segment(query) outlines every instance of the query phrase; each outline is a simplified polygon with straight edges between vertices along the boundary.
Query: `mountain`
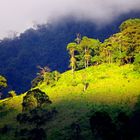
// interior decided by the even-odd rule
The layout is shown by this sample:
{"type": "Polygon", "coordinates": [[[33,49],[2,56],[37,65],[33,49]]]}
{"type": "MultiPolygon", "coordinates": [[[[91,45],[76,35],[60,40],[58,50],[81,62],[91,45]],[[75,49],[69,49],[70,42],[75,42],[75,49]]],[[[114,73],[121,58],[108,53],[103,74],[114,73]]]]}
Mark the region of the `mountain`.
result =
{"type": "Polygon", "coordinates": [[[0,41],[0,74],[5,76],[8,80],[9,90],[12,89],[16,90],[19,93],[23,92],[30,88],[30,83],[32,79],[36,77],[36,73],[38,72],[37,65],[45,66],[47,65],[52,70],[57,70],[64,73],[68,68],[69,62],[69,58],[68,53],[66,49],[67,44],[72,41],[76,38],[76,33],[80,33],[82,36],[86,36],[94,38],[98,38],[101,41],[113,34],[119,31],[118,27],[122,21],[128,18],[135,17],[139,17],[139,13],[132,12],[126,15],[123,15],[118,19],[112,23],[99,29],[96,25],[89,21],[78,21],[70,17],[62,19],[56,23],[45,24],[43,25],[39,25],[34,29],[28,29],[18,37],[12,38],[6,38],[0,41]]]}
{"type": "MultiPolygon", "coordinates": [[[[88,140],[92,140],[93,138],[91,129],[90,118],[96,114],[98,118],[101,123],[98,124],[98,120],[96,120],[97,126],[101,125],[100,129],[106,132],[110,131],[115,134],[117,133],[118,140],[119,139],[119,135],[124,136],[125,134],[130,137],[130,134],[134,132],[139,133],[139,121],[138,120],[139,116],[137,112],[138,117],[131,121],[133,122],[134,120],[138,121],[137,123],[132,123],[134,129],[130,129],[131,133],[127,133],[127,129],[122,129],[127,123],[127,119],[133,115],[138,103],[139,106],[140,88],[139,84],[140,82],[140,73],[133,70],[134,65],[130,64],[125,65],[120,67],[115,64],[103,64],[98,66],[92,66],[82,70],[76,71],[74,76],[71,71],[67,71],[61,74],[59,80],[54,83],[47,86],[45,81],[34,88],[30,90],[26,93],[12,98],[8,98],[0,101],[0,134],[1,140],[28,139],[26,138],[34,139],[31,137],[39,135],[40,138],[45,137],[44,132],[48,140],[53,140],[76,139],[77,135],[81,139],[88,140]],[[38,110],[39,108],[29,112],[22,112],[22,107],[24,103],[23,100],[27,99],[31,101],[32,99],[32,103],[28,104],[27,109],[31,108],[35,105],[36,107],[36,102],[33,98],[26,98],[28,93],[32,97],[32,92],[37,91],[39,95],[39,88],[41,91],[41,95],[44,91],[48,95],[49,99],[52,103],[49,105],[42,105],[43,110],[38,110]],[[89,83],[87,88],[84,92],[84,82],[89,83]],[[137,124],[138,129],[134,128],[135,124],[137,124]],[[49,114],[45,112],[49,110],[49,114]],[[101,111],[103,113],[100,115],[101,111]],[[111,122],[112,119],[114,123],[111,122]]],[[[106,135],[103,132],[101,135],[102,136],[106,135]]],[[[98,126],[96,129],[98,130],[98,126]]],[[[111,133],[107,133],[111,135],[111,133]]]]}
{"type": "MultiPolygon", "coordinates": [[[[16,95],[14,91],[9,91],[9,97],[2,100],[0,100],[0,139],[3,140],[47,140],[94,140],[92,139],[115,140],[121,139],[124,140],[129,140],[140,139],[140,93],[140,47],[140,18],[130,19],[123,22],[120,26],[120,31],[112,35],[102,43],[97,39],[89,38],[85,36],[81,37],[79,35],[76,40],[69,43],[66,48],[68,49],[71,70],[67,70],[61,74],[57,71],[52,71],[47,67],[42,67],[35,79],[32,80],[32,87],[24,93],[20,95],[16,95]]],[[[1,90],[7,85],[5,78],[1,76],[0,82],[1,90]]],[[[28,57],[30,62],[34,61],[33,57],[28,57]]],[[[56,32],[57,25],[53,28],[56,32]]],[[[25,64],[23,66],[24,69],[25,64]]]]}

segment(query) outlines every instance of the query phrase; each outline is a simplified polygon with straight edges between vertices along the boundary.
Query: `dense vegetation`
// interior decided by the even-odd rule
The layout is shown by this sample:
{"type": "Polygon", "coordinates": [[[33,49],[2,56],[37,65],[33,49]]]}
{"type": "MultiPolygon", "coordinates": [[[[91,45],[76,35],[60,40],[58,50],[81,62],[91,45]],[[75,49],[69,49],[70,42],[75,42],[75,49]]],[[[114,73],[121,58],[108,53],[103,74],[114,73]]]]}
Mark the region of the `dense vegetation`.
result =
{"type": "Polygon", "coordinates": [[[102,43],[98,40],[77,34],[77,38],[72,42],[67,45],[70,57],[70,64],[71,70],[65,72],[61,74],[56,71],[52,71],[47,67],[43,67],[37,66],[40,70],[37,77],[32,82],[32,88],[25,93],[15,97],[15,95],[0,101],[0,121],[1,119],[0,128],[0,140],[12,140],[16,139],[21,140],[38,140],[36,139],[45,140],[45,139],[52,140],[90,140],[94,139],[109,140],[109,139],[136,140],[140,139],[139,121],[140,117],[140,85],[139,87],[140,79],[140,44],[139,40],[140,36],[140,19],[131,19],[124,22],[120,25],[120,32],[113,35],[107,39],[102,43]]]}
{"type": "Polygon", "coordinates": [[[94,64],[109,63],[116,63],[120,65],[122,65],[135,62],[134,63],[135,65],[139,65],[139,61],[140,53],[139,55],[140,49],[140,19],[135,19],[131,20],[131,19],[124,22],[120,25],[120,32],[111,36],[111,37],[107,39],[102,43],[99,40],[86,37],[80,38],[82,37],[78,34],[76,39],[75,42],[71,43],[68,44],[67,48],[69,51],[71,57],[70,60],[70,66],[72,69],[73,72],[76,68],[79,69],[86,67],[85,68],[89,66],[94,64]]]}

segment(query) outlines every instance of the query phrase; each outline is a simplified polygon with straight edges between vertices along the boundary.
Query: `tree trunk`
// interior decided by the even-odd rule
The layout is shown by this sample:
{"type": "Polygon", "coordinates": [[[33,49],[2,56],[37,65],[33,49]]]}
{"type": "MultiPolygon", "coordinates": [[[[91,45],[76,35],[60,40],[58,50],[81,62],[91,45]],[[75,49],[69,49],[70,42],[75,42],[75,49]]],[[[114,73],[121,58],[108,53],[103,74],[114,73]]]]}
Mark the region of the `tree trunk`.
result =
{"type": "MultiPolygon", "coordinates": [[[[85,69],[87,66],[87,61],[85,57],[85,69]]],[[[85,52],[85,56],[87,51],[86,47],[85,46],[85,51],[84,49],[85,52]]]]}
{"type": "Polygon", "coordinates": [[[72,67],[72,74],[74,74],[74,67],[72,67]]]}
{"type": "Polygon", "coordinates": [[[87,68],[89,65],[89,61],[87,59],[87,68]]]}
{"type": "Polygon", "coordinates": [[[85,69],[87,66],[87,64],[85,59],[85,69]]]}

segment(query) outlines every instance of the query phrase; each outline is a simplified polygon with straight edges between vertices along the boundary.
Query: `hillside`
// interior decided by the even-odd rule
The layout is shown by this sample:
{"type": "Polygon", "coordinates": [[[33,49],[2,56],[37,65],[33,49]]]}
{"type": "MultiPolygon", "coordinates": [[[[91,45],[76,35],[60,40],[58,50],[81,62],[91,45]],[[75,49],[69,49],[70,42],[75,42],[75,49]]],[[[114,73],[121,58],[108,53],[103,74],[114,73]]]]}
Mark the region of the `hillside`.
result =
{"type": "MultiPolygon", "coordinates": [[[[57,114],[43,127],[47,135],[48,140],[56,140],[56,136],[58,140],[66,140],[70,139],[74,132],[70,126],[74,123],[78,123],[80,126],[80,131],[81,129],[80,136],[85,140],[89,140],[93,138],[92,135],[89,122],[90,117],[97,111],[105,110],[110,113],[111,118],[115,120],[118,113],[122,111],[129,115],[131,114],[134,109],[135,105],[140,94],[140,85],[139,87],[140,79],[140,74],[132,69],[134,68],[133,64],[128,64],[123,66],[119,66],[116,64],[102,64],[98,66],[91,66],[85,69],[76,71],[73,76],[72,71],[67,71],[61,74],[60,79],[52,85],[46,86],[46,83],[44,82],[35,87],[38,88],[45,92],[49,97],[52,102],[49,108],[54,108],[57,110],[57,114]],[[83,92],[84,86],[84,82],[88,83],[87,89],[83,92]]],[[[12,98],[8,98],[0,101],[0,109],[1,107],[0,114],[0,128],[2,128],[6,123],[9,127],[9,131],[5,134],[0,134],[1,140],[13,140],[15,135],[16,131],[26,127],[28,127],[24,124],[20,126],[16,120],[16,115],[21,112],[22,106],[22,100],[26,93],[12,98]]]]}
{"type": "MultiPolygon", "coordinates": [[[[3,100],[0,100],[0,140],[80,140],[140,140],[140,132],[139,128],[140,124],[140,66],[140,19],[136,18],[137,19],[130,19],[125,21],[119,26],[120,32],[113,34],[102,43],[100,40],[77,34],[77,38],[70,42],[65,47],[65,49],[69,55],[69,68],[71,69],[61,73],[53,69],[50,70],[49,65],[43,66],[37,66],[38,70],[37,75],[31,82],[32,87],[23,94],[16,96],[15,91],[9,91],[8,93],[9,97],[3,100]]],[[[7,81],[5,77],[0,76],[0,91],[7,87],[7,81]]],[[[62,56],[64,66],[66,62],[62,56]]],[[[55,58],[55,60],[59,62],[59,59],[55,58]]],[[[52,56],[50,56],[50,60],[52,60],[52,56]]],[[[59,40],[61,45],[61,40],[59,40]]]]}
{"type": "Polygon", "coordinates": [[[118,26],[125,20],[129,18],[140,17],[140,12],[132,12],[128,14],[125,14],[120,17],[110,25],[104,26],[103,24],[101,28],[96,27],[92,22],[88,21],[77,21],[70,17],[65,18],[61,19],[57,22],[51,22],[50,24],[36,25],[36,28],[32,28],[27,30],[18,37],[12,38],[6,38],[0,41],[0,74],[4,75],[8,80],[8,85],[9,90],[14,90],[19,93],[24,92],[30,88],[30,82],[36,75],[37,70],[36,66],[39,65],[43,66],[47,65],[53,70],[57,70],[63,72],[68,69],[69,62],[68,53],[66,49],[66,45],[70,42],[73,41],[76,36],[76,33],[81,33],[82,36],[87,36],[93,38],[97,38],[101,41],[103,41],[111,35],[119,31],[118,26]]]}

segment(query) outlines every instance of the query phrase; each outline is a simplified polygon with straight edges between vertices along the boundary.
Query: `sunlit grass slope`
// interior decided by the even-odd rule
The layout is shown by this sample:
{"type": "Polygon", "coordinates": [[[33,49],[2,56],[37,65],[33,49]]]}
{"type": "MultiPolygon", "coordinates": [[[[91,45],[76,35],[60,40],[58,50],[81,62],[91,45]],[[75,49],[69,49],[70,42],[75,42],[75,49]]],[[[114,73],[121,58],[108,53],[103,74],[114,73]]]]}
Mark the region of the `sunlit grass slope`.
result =
{"type": "MultiPolygon", "coordinates": [[[[82,130],[82,135],[88,138],[92,136],[89,127],[89,122],[88,120],[90,115],[96,110],[107,109],[113,117],[116,113],[116,109],[120,109],[130,112],[137,101],[137,98],[140,94],[140,74],[134,71],[133,70],[133,65],[118,66],[114,64],[103,64],[98,66],[92,66],[88,68],[82,70],[76,71],[73,76],[72,71],[68,71],[62,74],[61,73],[61,77],[55,84],[48,86],[44,83],[40,84],[37,88],[39,88],[43,91],[49,96],[52,101],[51,106],[56,108],[58,112],[54,119],[45,126],[47,131],[48,139],[53,140],[57,137],[58,140],[66,138],[70,134],[69,130],[70,126],[73,122],[79,122],[82,130]],[[83,91],[84,87],[84,82],[88,83],[89,85],[86,91],[83,91]],[[106,106],[110,106],[109,110],[106,106]]],[[[19,96],[18,96],[11,99],[7,99],[0,102],[1,107],[5,105],[1,112],[6,109],[7,111],[3,116],[0,116],[0,126],[1,126],[7,123],[16,124],[16,118],[17,113],[21,112],[21,105],[24,94],[19,96]],[[9,111],[11,107],[15,110],[9,111]]]]}

